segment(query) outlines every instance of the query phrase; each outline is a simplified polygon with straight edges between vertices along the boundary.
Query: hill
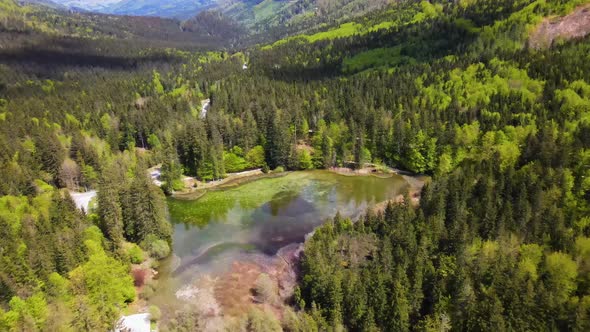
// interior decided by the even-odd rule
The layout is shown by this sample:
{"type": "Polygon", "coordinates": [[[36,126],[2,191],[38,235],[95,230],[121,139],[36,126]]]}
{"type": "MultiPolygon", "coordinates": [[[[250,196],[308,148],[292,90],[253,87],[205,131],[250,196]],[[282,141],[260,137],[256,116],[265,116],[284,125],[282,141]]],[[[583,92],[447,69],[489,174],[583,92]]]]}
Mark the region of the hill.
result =
{"type": "Polygon", "coordinates": [[[296,0],[292,1],[282,0],[223,0],[218,4],[223,12],[259,32],[279,28],[277,29],[303,30],[324,23],[349,19],[356,16],[361,16],[366,13],[374,10],[381,9],[395,1],[389,0],[340,0],[334,1],[312,0],[296,0]]]}
{"type": "Polygon", "coordinates": [[[5,17],[0,23],[0,27],[6,30],[12,30],[11,44],[17,44],[29,37],[33,43],[37,34],[59,37],[76,38],[108,41],[119,40],[125,40],[148,44],[156,44],[187,48],[196,47],[207,47],[211,48],[227,46],[235,41],[236,36],[224,34],[229,29],[239,29],[238,25],[229,19],[217,15],[215,20],[198,20],[192,22],[192,30],[184,29],[182,21],[168,18],[133,16],[126,16],[67,11],[58,6],[51,8],[40,2],[31,2],[19,7],[13,0],[3,0],[0,4],[3,8],[0,17],[5,17]],[[214,25],[214,29],[204,25],[214,25]],[[33,36],[25,37],[29,33],[33,33],[33,36]]]}

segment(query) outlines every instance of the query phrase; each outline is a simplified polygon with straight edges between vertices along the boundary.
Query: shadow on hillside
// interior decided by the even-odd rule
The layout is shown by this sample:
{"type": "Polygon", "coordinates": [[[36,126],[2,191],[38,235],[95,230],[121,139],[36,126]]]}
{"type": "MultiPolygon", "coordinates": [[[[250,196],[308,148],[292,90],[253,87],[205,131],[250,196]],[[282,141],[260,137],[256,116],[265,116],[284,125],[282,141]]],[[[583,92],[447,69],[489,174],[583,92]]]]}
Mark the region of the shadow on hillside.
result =
{"type": "Polygon", "coordinates": [[[49,68],[84,67],[99,67],[104,69],[125,70],[135,69],[139,66],[144,64],[164,62],[168,63],[181,61],[180,59],[168,55],[160,54],[138,57],[114,56],[110,56],[98,54],[69,52],[50,50],[28,49],[21,49],[2,52],[0,50],[0,63],[11,65],[36,65],[45,66],[49,68]]]}

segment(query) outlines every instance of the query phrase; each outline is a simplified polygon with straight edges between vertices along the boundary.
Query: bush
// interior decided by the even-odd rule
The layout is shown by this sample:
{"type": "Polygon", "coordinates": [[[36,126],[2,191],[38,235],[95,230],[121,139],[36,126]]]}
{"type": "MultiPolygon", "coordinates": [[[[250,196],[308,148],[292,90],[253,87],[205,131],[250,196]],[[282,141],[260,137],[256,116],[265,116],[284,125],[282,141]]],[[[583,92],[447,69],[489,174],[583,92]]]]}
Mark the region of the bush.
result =
{"type": "Polygon", "coordinates": [[[276,167],[273,171],[273,173],[281,173],[285,171],[285,170],[283,166],[280,166],[276,167]]]}
{"type": "Polygon", "coordinates": [[[155,293],[155,288],[152,282],[154,281],[146,283],[141,293],[141,298],[148,300],[152,298],[152,297],[155,293]]]}
{"type": "Polygon", "coordinates": [[[234,153],[230,152],[224,152],[224,158],[225,168],[226,172],[232,173],[241,171],[247,168],[248,164],[245,159],[234,153]]]}
{"type": "Polygon", "coordinates": [[[270,170],[269,166],[265,163],[264,164],[262,167],[262,172],[266,174],[270,172],[270,170]]]}
{"type": "Polygon", "coordinates": [[[134,283],[135,286],[138,287],[142,287],[145,283],[147,276],[147,270],[139,268],[138,269],[134,269],[132,272],[134,283]]]}
{"type": "Polygon", "coordinates": [[[255,285],[255,290],[258,301],[275,305],[278,301],[278,288],[276,282],[270,278],[268,274],[262,273],[257,279],[255,285]]]}
{"type": "Polygon", "coordinates": [[[150,319],[152,322],[156,322],[160,320],[161,318],[161,313],[160,309],[156,306],[155,305],[151,305],[148,310],[148,311],[150,315],[150,319]]]}
{"type": "Polygon", "coordinates": [[[129,261],[133,264],[139,264],[143,262],[145,258],[144,252],[141,249],[138,245],[134,244],[133,244],[128,248],[127,253],[127,255],[129,259],[129,261]]]}
{"type": "Polygon", "coordinates": [[[309,152],[305,150],[302,150],[297,152],[298,158],[298,165],[299,169],[304,170],[310,169],[313,167],[312,160],[311,156],[309,152]]]}
{"type": "Polygon", "coordinates": [[[185,187],[184,183],[181,179],[177,179],[172,181],[172,189],[175,191],[180,191],[184,189],[185,187]]]}
{"type": "Polygon", "coordinates": [[[272,314],[258,309],[252,309],[248,314],[248,320],[247,324],[250,330],[260,332],[277,332],[282,331],[280,323],[276,317],[272,314]]]}
{"type": "Polygon", "coordinates": [[[249,165],[249,167],[264,167],[265,165],[265,156],[264,148],[259,145],[254,147],[249,151],[248,152],[245,157],[246,161],[249,165]]]}
{"type": "Polygon", "coordinates": [[[150,256],[156,259],[162,259],[166,257],[170,254],[170,248],[169,244],[165,241],[150,233],[146,238],[141,244],[142,248],[147,251],[150,256]]]}

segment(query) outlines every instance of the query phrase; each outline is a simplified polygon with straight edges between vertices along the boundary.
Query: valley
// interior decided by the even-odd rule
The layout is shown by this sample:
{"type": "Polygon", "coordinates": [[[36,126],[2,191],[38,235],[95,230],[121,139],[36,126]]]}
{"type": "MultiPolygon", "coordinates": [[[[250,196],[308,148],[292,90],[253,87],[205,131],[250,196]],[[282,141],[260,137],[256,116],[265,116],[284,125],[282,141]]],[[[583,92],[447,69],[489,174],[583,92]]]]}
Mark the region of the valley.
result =
{"type": "Polygon", "coordinates": [[[130,1],[0,0],[0,331],[112,331],[133,323],[139,330],[178,331],[507,331],[590,331],[590,35],[588,0],[460,0],[456,1],[318,0],[130,1]]]}

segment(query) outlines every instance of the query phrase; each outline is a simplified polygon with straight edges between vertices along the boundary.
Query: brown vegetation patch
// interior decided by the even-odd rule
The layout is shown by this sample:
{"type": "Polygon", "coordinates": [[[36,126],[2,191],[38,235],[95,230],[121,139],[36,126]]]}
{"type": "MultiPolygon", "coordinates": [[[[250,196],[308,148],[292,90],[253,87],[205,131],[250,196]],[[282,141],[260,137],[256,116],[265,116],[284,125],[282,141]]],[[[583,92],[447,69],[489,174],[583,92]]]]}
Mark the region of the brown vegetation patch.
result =
{"type": "Polygon", "coordinates": [[[137,269],[133,269],[132,272],[135,287],[139,288],[143,287],[148,277],[148,270],[139,268],[137,269]]]}
{"type": "Polygon", "coordinates": [[[529,41],[529,45],[536,49],[550,47],[554,41],[561,39],[569,40],[569,39],[585,37],[590,31],[590,5],[586,5],[578,8],[572,13],[563,17],[555,17],[545,18],[535,29],[531,35],[529,41]]]}
{"type": "Polygon", "coordinates": [[[215,285],[215,297],[222,307],[225,313],[232,316],[240,316],[248,312],[248,309],[254,302],[252,290],[258,277],[263,271],[257,264],[246,262],[234,262],[232,266],[231,271],[222,276],[215,285]]]}
{"type": "Polygon", "coordinates": [[[215,297],[226,315],[237,317],[248,313],[253,305],[270,312],[274,312],[276,316],[280,318],[285,301],[291,297],[296,285],[297,273],[296,268],[302,248],[302,244],[292,244],[281,249],[275,256],[255,255],[248,257],[247,261],[237,261],[232,264],[231,270],[218,278],[214,290],[215,297]],[[270,303],[263,303],[256,295],[257,282],[262,274],[266,274],[272,283],[276,285],[276,299],[270,303]]]}

